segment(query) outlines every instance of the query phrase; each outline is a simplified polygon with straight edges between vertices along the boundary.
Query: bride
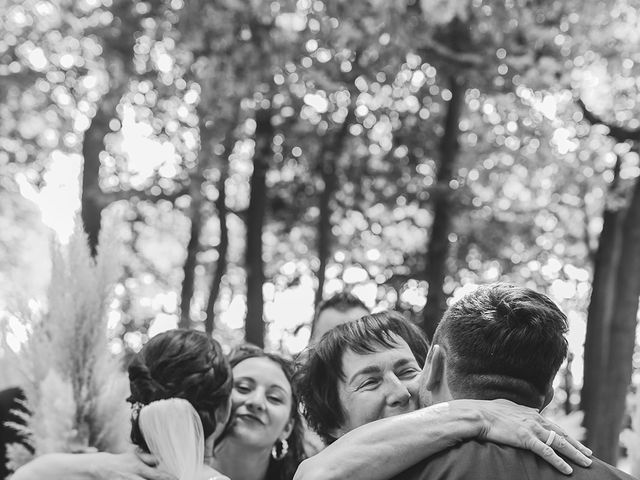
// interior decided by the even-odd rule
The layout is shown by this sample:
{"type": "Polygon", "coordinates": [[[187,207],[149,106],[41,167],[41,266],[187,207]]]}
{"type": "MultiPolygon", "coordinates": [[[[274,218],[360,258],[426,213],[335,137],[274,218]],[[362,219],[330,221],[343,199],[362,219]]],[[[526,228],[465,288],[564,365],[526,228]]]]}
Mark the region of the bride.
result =
{"type": "Polygon", "coordinates": [[[131,391],[128,401],[132,404],[131,441],[140,448],[152,454],[159,460],[159,468],[182,480],[228,480],[228,478],[205,464],[205,452],[211,452],[216,438],[222,433],[229,415],[232,380],[230,367],[221,350],[219,344],[203,333],[190,330],[172,330],[153,337],[134,358],[128,369],[131,391]]]}

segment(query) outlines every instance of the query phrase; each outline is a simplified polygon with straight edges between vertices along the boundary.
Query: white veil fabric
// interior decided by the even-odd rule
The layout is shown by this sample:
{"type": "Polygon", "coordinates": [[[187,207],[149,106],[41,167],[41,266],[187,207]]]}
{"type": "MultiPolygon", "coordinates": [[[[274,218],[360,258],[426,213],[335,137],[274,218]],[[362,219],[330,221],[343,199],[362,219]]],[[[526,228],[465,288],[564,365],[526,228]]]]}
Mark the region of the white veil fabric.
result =
{"type": "Polygon", "coordinates": [[[187,400],[179,398],[171,398],[152,402],[141,409],[138,418],[138,425],[150,452],[158,458],[160,468],[182,480],[202,480],[204,472],[204,453],[205,441],[202,423],[199,416],[193,406],[187,400]]]}

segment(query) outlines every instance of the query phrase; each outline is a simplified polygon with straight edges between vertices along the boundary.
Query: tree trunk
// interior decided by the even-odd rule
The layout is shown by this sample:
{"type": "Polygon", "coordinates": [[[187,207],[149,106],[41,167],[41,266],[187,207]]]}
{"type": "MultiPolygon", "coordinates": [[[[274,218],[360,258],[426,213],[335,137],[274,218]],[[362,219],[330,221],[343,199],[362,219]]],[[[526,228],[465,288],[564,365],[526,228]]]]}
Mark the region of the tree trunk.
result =
{"type": "Polygon", "coordinates": [[[118,115],[116,109],[126,89],[128,79],[113,80],[114,86],[99,102],[97,111],[84,135],[82,147],[83,161],[81,203],[81,217],[85,231],[88,236],[91,255],[95,258],[101,224],[101,212],[108,205],[109,201],[101,189],[99,182],[100,164],[100,154],[105,148],[105,138],[110,132],[109,122],[118,115]]]}
{"type": "Polygon", "coordinates": [[[446,307],[446,296],[443,290],[443,286],[447,271],[446,265],[449,251],[449,237],[452,217],[451,206],[451,190],[450,183],[454,176],[454,170],[459,150],[459,123],[465,100],[466,86],[465,81],[452,75],[449,80],[450,89],[452,96],[448,106],[443,136],[440,143],[440,156],[438,168],[436,175],[436,187],[433,194],[434,216],[426,261],[426,279],[428,283],[427,301],[423,313],[423,327],[430,340],[446,307]]]}
{"type": "Polygon", "coordinates": [[[190,312],[191,301],[194,295],[195,275],[195,269],[197,265],[197,255],[200,249],[200,235],[202,227],[202,207],[201,180],[192,178],[191,194],[190,219],[191,220],[190,235],[189,241],[187,247],[187,254],[183,268],[183,279],[181,289],[180,314],[178,328],[190,328],[191,323],[190,312]]]}
{"type": "Polygon", "coordinates": [[[354,114],[354,108],[350,105],[348,113],[343,123],[329,144],[327,139],[323,146],[322,152],[320,156],[322,177],[324,186],[319,203],[318,240],[317,247],[319,266],[316,275],[318,282],[313,305],[317,308],[323,297],[323,292],[326,275],[326,268],[330,257],[333,237],[331,226],[331,201],[338,187],[337,162],[344,149],[349,130],[354,114]]]}
{"type": "Polygon", "coordinates": [[[562,375],[563,379],[563,386],[566,394],[565,399],[563,406],[565,415],[569,415],[573,410],[573,406],[571,401],[571,397],[574,390],[574,384],[572,372],[572,365],[574,357],[573,353],[569,352],[567,359],[567,364],[562,375]]]}
{"type": "MultiPolygon", "coordinates": [[[[131,72],[130,68],[132,63],[135,40],[133,34],[102,37],[103,56],[108,62],[109,80],[110,90],[96,103],[97,111],[84,135],[82,147],[83,162],[81,202],[81,217],[84,228],[88,236],[91,255],[95,258],[101,224],[101,212],[108,205],[109,201],[101,190],[99,182],[100,160],[100,154],[105,148],[104,138],[110,131],[109,122],[117,116],[117,107],[122,97],[126,93],[131,72]]],[[[117,18],[127,14],[120,10],[119,5],[114,7],[114,12],[117,18]]],[[[127,6],[123,3],[122,7],[126,10],[127,6]]]]}
{"type": "Polygon", "coordinates": [[[638,308],[640,293],[640,180],[636,180],[630,205],[624,219],[621,257],[617,277],[617,287],[611,324],[610,345],[607,361],[607,375],[603,375],[603,382],[601,390],[593,448],[595,455],[606,462],[616,465],[619,451],[619,436],[623,423],[627,395],[633,369],[632,360],[635,346],[638,308]]]}
{"type": "Polygon", "coordinates": [[[91,255],[95,258],[101,223],[101,213],[103,208],[99,182],[100,160],[99,155],[105,149],[104,139],[109,130],[108,124],[115,111],[110,109],[107,111],[103,103],[98,109],[89,127],[85,133],[82,146],[83,160],[81,203],[81,216],[84,228],[88,236],[91,255]]]}
{"type": "Polygon", "coordinates": [[[266,186],[266,175],[270,159],[272,155],[272,144],[274,129],[271,120],[271,109],[261,109],[256,111],[255,149],[253,160],[253,171],[250,182],[250,199],[247,217],[246,266],[247,284],[247,311],[245,323],[245,337],[247,341],[262,347],[264,343],[264,335],[265,329],[263,315],[264,304],[263,297],[264,272],[262,235],[267,203],[266,186]]]}
{"type": "Polygon", "coordinates": [[[318,282],[314,300],[314,305],[316,308],[322,300],[325,280],[326,268],[331,250],[331,223],[330,219],[331,213],[331,202],[337,185],[336,164],[335,166],[336,158],[330,155],[323,159],[321,165],[324,188],[320,196],[319,207],[320,211],[318,225],[318,239],[317,248],[319,263],[318,269],[316,275],[318,282]]]}
{"type": "MultiPolygon", "coordinates": [[[[584,423],[587,428],[587,442],[597,456],[614,465],[618,455],[619,436],[625,411],[626,396],[632,373],[637,321],[638,301],[640,294],[640,179],[636,179],[629,208],[614,212],[605,212],[603,229],[597,254],[592,295],[585,344],[585,382],[582,395],[582,406],[585,411],[584,423]]],[[[640,129],[630,129],[607,123],[589,111],[582,100],[577,100],[586,120],[593,124],[605,124],[609,131],[608,135],[618,142],[634,142],[636,151],[640,136],[640,129]]],[[[616,185],[620,167],[619,157],[614,170],[614,189],[616,185]]]]}
{"type": "Polygon", "coordinates": [[[183,278],[181,291],[179,328],[190,328],[191,323],[190,308],[195,289],[195,271],[197,264],[197,255],[200,250],[200,238],[203,220],[202,208],[204,200],[202,192],[202,185],[204,181],[204,175],[211,162],[213,134],[211,128],[207,126],[207,116],[201,105],[198,106],[199,124],[200,149],[195,170],[190,172],[189,191],[191,201],[190,206],[190,236],[187,248],[187,254],[183,268],[183,278]]]}
{"type": "MultiPolygon", "coordinates": [[[[227,219],[226,194],[227,164],[221,167],[221,176],[218,187],[218,197],[215,203],[219,218],[220,238],[219,244],[217,248],[218,252],[218,260],[215,272],[212,278],[209,291],[209,295],[205,312],[205,331],[209,334],[213,333],[215,322],[215,316],[214,309],[220,290],[223,277],[226,272],[228,263],[227,257],[229,242],[227,219]]],[[[231,153],[231,150],[226,150],[227,158],[224,162],[228,162],[228,157],[231,153]]]]}
{"type": "MultiPolygon", "coordinates": [[[[615,210],[606,208],[603,215],[603,225],[595,257],[591,297],[588,310],[584,353],[583,384],[581,392],[581,408],[584,413],[583,423],[587,433],[586,443],[593,446],[596,441],[596,424],[598,416],[598,398],[608,372],[606,367],[610,343],[610,332],[616,288],[617,274],[620,262],[622,245],[622,229],[626,209],[622,208],[615,210]]],[[[618,182],[621,158],[618,157],[614,171],[614,180],[608,194],[615,194],[615,189],[618,182]]]]}

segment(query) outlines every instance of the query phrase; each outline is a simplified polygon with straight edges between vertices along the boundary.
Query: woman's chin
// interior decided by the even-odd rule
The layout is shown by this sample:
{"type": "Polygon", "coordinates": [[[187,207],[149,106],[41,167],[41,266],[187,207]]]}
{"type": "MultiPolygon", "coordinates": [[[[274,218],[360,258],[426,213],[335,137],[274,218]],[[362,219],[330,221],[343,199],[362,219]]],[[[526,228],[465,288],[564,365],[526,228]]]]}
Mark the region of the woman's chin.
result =
{"type": "Polygon", "coordinates": [[[240,418],[234,420],[231,425],[230,436],[248,445],[254,445],[258,446],[264,442],[265,434],[263,425],[258,422],[240,418]]]}

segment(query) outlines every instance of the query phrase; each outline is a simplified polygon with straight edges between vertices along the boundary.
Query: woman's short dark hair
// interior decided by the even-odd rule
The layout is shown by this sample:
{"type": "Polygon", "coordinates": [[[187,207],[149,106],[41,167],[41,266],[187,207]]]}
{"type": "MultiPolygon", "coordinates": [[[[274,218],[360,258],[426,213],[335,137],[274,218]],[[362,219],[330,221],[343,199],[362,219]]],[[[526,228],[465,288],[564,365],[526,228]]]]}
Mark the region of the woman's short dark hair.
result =
{"type": "Polygon", "coordinates": [[[420,366],[424,365],[428,351],[428,343],[424,334],[418,327],[398,313],[391,311],[387,311],[365,316],[357,320],[340,325],[329,331],[314,345],[300,354],[296,382],[303,406],[304,414],[310,427],[318,433],[329,444],[336,439],[333,434],[345,421],[345,413],[339,400],[338,382],[344,379],[342,360],[345,352],[350,350],[358,354],[368,354],[381,349],[398,347],[398,336],[406,342],[420,366]]]}
{"type": "Polygon", "coordinates": [[[299,398],[296,387],[293,381],[294,373],[294,365],[293,361],[279,354],[265,351],[261,348],[251,344],[242,344],[232,350],[229,356],[229,361],[232,368],[245,360],[252,358],[266,358],[279,365],[291,387],[292,393],[292,399],[290,417],[293,421],[293,429],[287,440],[288,444],[287,454],[280,460],[275,460],[271,457],[265,480],[292,480],[296,470],[305,457],[303,440],[304,434],[301,416],[299,412],[299,398]]]}
{"type": "MultiPolygon", "coordinates": [[[[231,368],[218,343],[205,333],[193,330],[175,329],[157,335],[150,339],[134,357],[128,367],[131,395],[127,400],[133,404],[135,409],[136,404],[146,405],[154,401],[171,398],[183,398],[190,402],[201,419],[205,438],[211,435],[216,428],[216,410],[226,407],[232,388],[231,368]]],[[[145,450],[149,450],[138,425],[137,415],[132,415],[131,441],[145,450]]]]}

